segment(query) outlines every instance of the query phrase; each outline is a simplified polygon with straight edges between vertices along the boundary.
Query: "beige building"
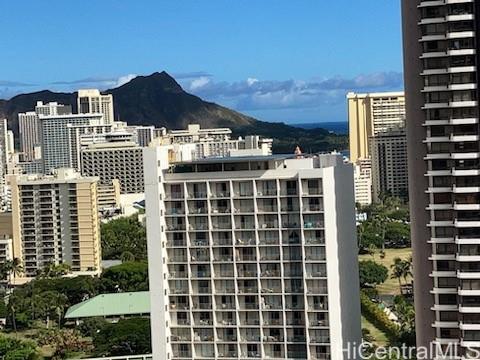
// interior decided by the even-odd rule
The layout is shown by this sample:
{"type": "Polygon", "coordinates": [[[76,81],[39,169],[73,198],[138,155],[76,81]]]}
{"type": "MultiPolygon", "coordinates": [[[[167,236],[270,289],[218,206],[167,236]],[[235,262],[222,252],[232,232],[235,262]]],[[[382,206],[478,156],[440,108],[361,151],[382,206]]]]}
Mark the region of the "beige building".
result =
{"type": "Polygon", "coordinates": [[[405,97],[403,92],[389,92],[385,93],[375,93],[363,94],[349,93],[347,96],[348,105],[349,139],[350,159],[354,164],[359,159],[364,159],[370,157],[369,144],[369,138],[378,134],[405,127],[405,97]]]}
{"type": "Polygon", "coordinates": [[[12,237],[13,239],[12,218],[12,213],[0,213],[0,264],[5,262],[14,258],[13,253],[13,242],[12,237]]]}
{"type": "Polygon", "coordinates": [[[104,124],[112,124],[114,120],[114,116],[113,97],[111,94],[101,94],[99,90],[95,89],[82,89],[78,91],[77,105],[79,114],[103,114],[104,124]]]}
{"type": "Polygon", "coordinates": [[[372,204],[372,168],[370,159],[366,159],[364,160],[359,160],[354,167],[354,174],[355,196],[355,202],[363,206],[366,206],[372,204]]]}
{"type": "Polygon", "coordinates": [[[99,221],[97,203],[97,178],[81,176],[72,169],[58,169],[55,174],[50,176],[38,175],[26,175],[14,177],[12,181],[12,199],[14,256],[21,259],[24,270],[24,277],[28,279],[33,277],[45,266],[50,263],[57,264],[65,263],[71,266],[73,274],[98,274],[100,270],[101,255],[99,221]]]}
{"type": "Polygon", "coordinates": [[[98,183],[97,195],[97,199],[98,207],[101,212],[107,210],[118,209],[120,206],[120,183],[118,179],[114,179],[108,182],[102,182],[98,183]]]}

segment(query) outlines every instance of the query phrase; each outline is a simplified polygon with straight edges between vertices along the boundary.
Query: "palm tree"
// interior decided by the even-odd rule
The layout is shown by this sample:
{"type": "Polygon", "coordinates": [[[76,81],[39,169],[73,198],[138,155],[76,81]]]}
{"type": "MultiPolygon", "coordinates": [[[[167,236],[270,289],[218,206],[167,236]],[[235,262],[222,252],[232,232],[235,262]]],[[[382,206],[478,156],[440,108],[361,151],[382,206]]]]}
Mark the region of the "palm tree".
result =
{"type": "Polygon", "coordinates": [[[409,259],[403,261],[403,276],[405,283],[406,285],[409,277],[410,278],[413,277],[412,266],[412,258],[410,255],[409,259]]]}
{"type": "Polygon", "coordinates": [[[390,266],[392,270],[391,278],[393,279],[397,279],[398,280],[400,292],[402,293],[402,283],[401,279],[404,278],[404,264],[402,259],[398,257],[394,259],[394,263],[390,266]]]}

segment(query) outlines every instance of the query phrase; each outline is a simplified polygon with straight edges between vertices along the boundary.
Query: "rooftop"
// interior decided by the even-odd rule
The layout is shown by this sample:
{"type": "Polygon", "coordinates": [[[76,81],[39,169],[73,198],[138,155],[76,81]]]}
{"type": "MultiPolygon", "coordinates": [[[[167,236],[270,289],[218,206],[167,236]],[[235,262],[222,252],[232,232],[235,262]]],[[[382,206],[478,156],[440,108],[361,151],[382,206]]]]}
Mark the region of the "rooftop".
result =
{"type": "Polygon", "coordinates": [[[150,293],[146,291],[144,292],[133,292],[123,293],[103,294],[72,306],[67,311],[65,317],[67,319],[76,319],[94,317],[106,317],[126,315],[131,315],[150,314],[150,293]]]}

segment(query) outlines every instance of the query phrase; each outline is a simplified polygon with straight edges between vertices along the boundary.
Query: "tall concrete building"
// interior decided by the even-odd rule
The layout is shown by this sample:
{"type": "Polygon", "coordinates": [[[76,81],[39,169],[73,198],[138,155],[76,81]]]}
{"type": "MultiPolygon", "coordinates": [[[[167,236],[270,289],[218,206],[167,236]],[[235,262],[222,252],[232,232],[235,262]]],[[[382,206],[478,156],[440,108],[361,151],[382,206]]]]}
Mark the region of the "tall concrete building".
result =
{"type": "Polygon", "coordinates": [[[153,126],[135,126],[136,140],[140,147],[147,147],[154,138],[155,127],[153,126]]]}
{"type": "Polygon", "coordinates": [[[166,146],[145,148],[144,155],[147,235],[148,239],[153,359],[246,359],[250,358],[275,359],[348,359],[343,350],[349,342],[359,342],[361,337],[358,281],[357,254],[352,166],[343,163],[341,156],[331,155],[317,157],[273,156],[229,157],[171,164],[166,146]]]}
{"type": "MultiPolygon", "coordinates": [[[[8,159],[8,140],[7,131],[8,133],[7,124],[7,119],[0,119],[0,198],[5,196],[5,191],[6,179],[8,159]]],[[[0,206],[1,208],[1,203],[0,206]]]]}
{"type": "Polygon", "coordinates": [[[370,142],[372,181],[372,187],[373,201],[379,202],[381,195],[389,195],[401,198],[407,201],[408,195],[408,177],[407,154],[407,146],[406,131],[403,129],[396,131],[391,131],[370,137],[370,142]]]}
{"type": "Polygon", "coordinates": [[[135,194],[144,192],[144,178],[142,148],[135,143],[131,142],[112,142],[92,144],[81,150],[81,174],[88,176],[94,176],[99,177],[101,182],[110,182],[115,179],[119,180],[121,194],[135,194]]]}
{"type": "Polygon", "coordinates": [[[355,202],[363,206],[369,206],[372,202],[372,178],[371,159],[365,159],[357,162],[354,167],[354,174],[355,196],[355,202]]]}
{"type": "Polygon", "coordinates": [[[369,138],[378,134],[405,127],[405,98],[403,92],[388,92],[386,93],[374,93],[364,94],[350,93],[347,95],[348,109],[349,133],[349,140],[350,158],[353,163],[356,163],[358,159],[364,159],[369,158],[370,154],[369,145],[369,138]]]}
{"type": "Polygon", "coordinates": [[[79,114],[103,114],[105,124],[112,124],[114,121],[114,115],[113,96],[110,94],[101,94],[99,90],[95,89],[82,89],[78,91],[77,105],[79,114]]]}
{"type": "Polygon", "coordinates": [[[36,103],[35,109],[35,113],[38,115],[48,116],[67,115],[72,114],[72,109],[71,105],[67,105],[59,104],[56,102],[51,102],[44,104],[41,100],[36,103]]]}
{"type": "Polygon", "coordinates": [[[46,104],[40,101],[35,105],[35,111],[31,111],[24,113],[18,113],[19,131],[21,160],[24,162],[29,162],[40,159],[41,155],[40,148],[40,129],[39,116],[48,116],[69,115],[72,113],[72,109],[70,105],[63,105],[56,102],[50,102],[46,104]]]}
{"type": "Polygon", "coordinates": [[[480,0],[440,1],[402,0],[403,19],[405,79],[407,108],[407,128],[410,192],[411,221],[414,268],[417,346],[427,346],[432,343],[439,344],[444,348],[450,344],[458,345],[461,350],[457,357],[468,358],[470,348],[480,349],[480,243],[479,150],[478,61],[479,41],[477,34],[480,16],[480,0]]]}
{"type": "Polygon", "coordinates": [[[12,178],[13,249],[14,257],[21,259],[24,270],[22,278],[29,279],[35,276],[37,272],[50,263],[57,264],[65,263],[70,265],[73,274],[98,274],[101,270],[100,266],[101,256],[99,223],[97,203],[97,178],[82,177],[71,169],[57,169],[55,175],[50,176],[36,175],[25,175],[12,178]]]}
{"type": "Polygon", "coordinates": [[[20,147],[20,153],[22,161],[29,162],[34,160],[38,160],[35,155],[35,147],[40,146],[39,123],[38,116],[36,112],[28,112],[24,113],[19,113],[18,116],[19,127],[20,147]]]}
{"type": "Polygon", "coordinates": [[[43,171],[47,174],[58,168],[67,167],[72,167],[74,161],[69,147],[71,136],[69,129],[71,126],[104,125],[103,114],[73,114],[69,115],[39,116],[39,127],[42,156],[43,171]]]}

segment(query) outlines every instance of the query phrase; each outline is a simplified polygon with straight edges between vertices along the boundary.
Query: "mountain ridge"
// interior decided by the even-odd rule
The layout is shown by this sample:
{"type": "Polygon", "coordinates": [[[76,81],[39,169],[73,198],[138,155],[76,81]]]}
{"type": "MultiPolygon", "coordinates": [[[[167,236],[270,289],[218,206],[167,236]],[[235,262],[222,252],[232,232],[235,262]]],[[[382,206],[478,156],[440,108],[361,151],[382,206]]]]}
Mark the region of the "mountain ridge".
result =
{"type": "MultiPolygon", "coordinates": [[[[102,91],[113,95],[116,120],[126,121],[131,125],[152,125],[169,129],[184,129],[188,124],[197,123],[203,128],[230,127],[236,136],[243,136],[253,134],[274,138],[274,151],[279,152],[293,152],[296,145],[300,145],[304,148],[315,152],[335,150],[344,150],[346,146],[346,137],[332,134],[323,129],[306,130],[281,123],[274,123],[264,122],[212,102],[205,101],[200,98],[185,91],[176,80],[164,71],[145,76],[138,76],[128,82],[118,87],[102,91]]],[[[72,106],[73,111],[76,112],[76,93],[54,92],[47,90],[18,95],[8,100],[0,100],[0,118],[5,117],[9,120],[10,127],[18,136],[18,113],[33,110],[37,101],[50,102],[54,101],[72,106]]]]}

